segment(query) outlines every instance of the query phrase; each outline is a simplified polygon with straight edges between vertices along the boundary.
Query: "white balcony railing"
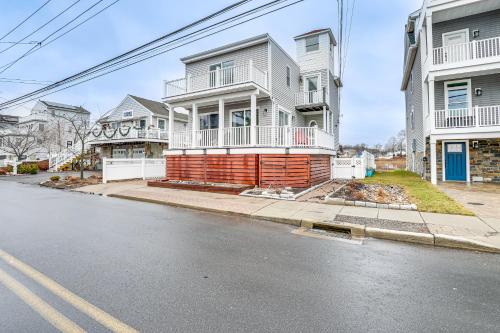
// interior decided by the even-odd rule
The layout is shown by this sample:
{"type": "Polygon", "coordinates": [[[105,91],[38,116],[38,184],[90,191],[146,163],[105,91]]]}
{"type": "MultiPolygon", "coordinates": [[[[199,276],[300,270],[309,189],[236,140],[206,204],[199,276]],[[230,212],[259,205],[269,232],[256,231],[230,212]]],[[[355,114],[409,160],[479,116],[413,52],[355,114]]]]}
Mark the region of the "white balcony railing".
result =
{"type": "Polygon", "coordinates": [[[185,78],[183,78],[165,82],[164,91],[164,97],[171,97],[189,93],[218,88],[242,83],[253,82],[266,89],[267,89],[268,83],[267,72],[261,70],[253,65],[253,64],[250,60],[250,63],[245,65],[225,68],[207,72],[199,75],[189,75],[185,78]]]}
{"type": "Polygon", "coordinates": [[[498,106],[489,106],[469,108],[445,110],[435,110],[435,129],[458,128],[478,127],[495,126],[500,126],[500,105],[498,106]]]}
{"type": "Polygon", "coordinates": [[[155,140],[168,140],[168,131],[164,130],[156,129],[138,129],[126,127],[125,128],[111,129],[106,129],[102,130],[96,129],[93,131],[91,133],[92,142],[106,141],[115,140],[128,140],[132,139],[155,140]]]}
{"type": "Polygon", "coordinates": [[[433,53],[433,64],[438,65],[456,63],[465,62],[470,60],[500,57],[500,37],[479,40],[475,40],[471,42],[450,45],[442,47],[434,48],[433,53]]]}
{"type": "Polygon", "coordinates": [[[324,89],[319,90],[299,92],[295,94],[295,105],[300,106],[324,103],[325,101],[325,96],[324,89]]]}
{"type": "Polygon", "coordinates": [[[255,144],[252,144],[252,127],[246,126],[244,127],[231,127],[222,129],[223,137],[223,144],[219,146],[219,129],[213,129],[193,131],[174,132],[173,138],[170,147],[174,149],[199,148],[204,148],[247,147],[251,146],[262,147],[285,147],[308,148],[321,148],[334,149],[334,136],[321,129],[314,127],[263,126],[256,126],[254,130],[255,132],[255,144]]]}

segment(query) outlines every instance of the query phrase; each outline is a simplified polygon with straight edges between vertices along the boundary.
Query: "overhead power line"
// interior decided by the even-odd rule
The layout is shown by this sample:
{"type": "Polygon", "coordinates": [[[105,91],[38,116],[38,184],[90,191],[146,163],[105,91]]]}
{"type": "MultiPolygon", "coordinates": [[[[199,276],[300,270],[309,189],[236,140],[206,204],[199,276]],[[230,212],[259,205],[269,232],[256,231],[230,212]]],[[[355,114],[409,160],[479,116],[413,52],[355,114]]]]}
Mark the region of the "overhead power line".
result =
{"type": "Polygon", "coordinates": [[[0,77],[0,83],[9,83],[26,84],[41,85],[45,85],[53,83],[53,81],[45,81],[30,79],[10,78],[4,78],[0,77]]]}
{"type": "Polygon", "coordinates": [[[0,36],[0,41],[4,39],[4,38],[8,36],[22,25],[27,21],[33,16],[37,13],[49,3],[53,0],[48,0],[44,3],[26,18],[9,31],[1,37],[0,36]]]}
{"type": "Polygon", "coordinates": [[[42,29],[48,25],[59,17],[65,13],[79,2],[82,0],[77,0],[71,4],[48,21],[37,28],[22,38],[12,45],[2,50],[0,50],[0,54],[1,54],[9,50],[22,42],[42,29]]]}
{"type": "MultiPolygon", "coordinates": [[[[118,61],[109,63],[108,61],[53,84],[30,93],[0,104],[0,109],[10,106],[22,104],[51,94],[97,78],[130,66],[175,49],[221,32],[250,21],[304,1],[305,0],[299,0],[268,11],[262,14],[251,17],[246,20],[238,22],[230,26],[220,29],[209,34],[202,35],[202,34],[221,26],[255,13],[283,3],[289,2],[289,0],[275,0],[245,12],[223,20],[194,32],[189,33],[174,40],[167,42],[152,49],[144,51],[138,54],[133,54],[123,59],[121,56],[115,57],[118,61]],[[73,81],[79,81],[69,86],[66,85],[73,81]],[[112,68],[119,64],[119,68],[112,68]],[[106,69],[104,73],[97,74],[106,69]],[[200,35],[200,37],[193,39],[192,38],[200,35]],[[54,90],[62,86],[62,89],[54,90]],[[91,76],[84,80],[81,79],[91,76]],[[103,64],[107,64],[102,67],[103,64]]],[[[174,34],[185,29],[180,28],[174,34]]],[[[162,40],[163,36],[156,40],[162,40]]],[[[215,13],[207,17],[212,17],[215,13]]],[[[195,23],[188,25],[190,27],[195,23]]],[[[142,49],[140,47],[135,49],[142,49]]]]}
{"type": "MultiPolygon", "coordinates": [[[[115,0],[89,17],[82,21],[77,24],[70,29],[47,41],[40,45],[40,43],[38,48],[35,48],[26,53],[25,57],[26,57],[46,47],[54,42],[77,28],[103,12],[121,0],[115,0]]],[[[14,61],[11,62],[6,64],[2,66],[0,66],[0,70],[1,69],[10,65],[14,63],[14,61]]]]}
{"type": "Polygon", "coordinates": [[[11,67],[20,60],[26,56],[31,51],[35,49],[45,42],[48,39],[66,27],[72,23],[80,17],[91,10],[99,4],[105,0],[99,0],[93,4],[75,17],[53,32],[40,41],[39,44],[36,45],[8,65],[4,67],[3,66],[1,71],[0,69],[0,74],[5,72],[5,71],[11,67]]]}

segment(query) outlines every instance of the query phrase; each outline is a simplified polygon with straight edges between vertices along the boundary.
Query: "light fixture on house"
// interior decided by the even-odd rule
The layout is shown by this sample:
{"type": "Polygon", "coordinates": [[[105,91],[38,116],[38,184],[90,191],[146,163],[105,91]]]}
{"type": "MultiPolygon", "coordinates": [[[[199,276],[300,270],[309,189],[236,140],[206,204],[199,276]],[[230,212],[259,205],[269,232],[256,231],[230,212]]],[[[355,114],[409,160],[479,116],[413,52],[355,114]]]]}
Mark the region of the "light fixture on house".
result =
{"type": "Polygon", "coordinates": [[[266,107],[264,110],[265,113],[268,113],[268,109],[266,107]]]}
{"type": "Polygon", "coordinates": [[[475,95],[478,96],[482,96],[483,93],[482,88],[476,88],[475,91],[475,95]]]}
{"type": "Polygon", "coordinates": [[[473,149],[477,149],[478,147],[478,142],[479,141],[476,140],[472,141],[472,145],[473,149]]]}
{"type": "Polygon", "coordinates": [[[474,38],[478,38],[479,36],[479,30],[477,29],[475,30],[473,30],[473,36],[474,38]]]}

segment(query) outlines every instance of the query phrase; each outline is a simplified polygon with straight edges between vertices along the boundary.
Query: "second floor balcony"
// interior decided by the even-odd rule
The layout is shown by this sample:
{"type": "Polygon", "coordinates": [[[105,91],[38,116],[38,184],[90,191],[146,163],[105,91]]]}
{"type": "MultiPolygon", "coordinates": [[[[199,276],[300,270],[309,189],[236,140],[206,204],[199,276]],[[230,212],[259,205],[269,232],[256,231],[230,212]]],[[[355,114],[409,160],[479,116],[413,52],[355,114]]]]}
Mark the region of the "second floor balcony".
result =
{"type": "Polygon", "coordinates": [[[471,41],[472,42],[454,44],[436,48],[433,49],[433,65],[442,67],[448,65],[452,66],[456,65],[479,64],[500,61],[500,37],[491,38],[471,41]]]}
{"type": "Polygon", "coordinates": [[[297,110],[302,111],[318,111],[322,110],[323,106],[329,107],[328,102],[328,98],[326,90],[326,86],[317,90],[307,91],[302,91],[295,94],[295,105],[297,110]]]}
{"type": "Polygon", "coordinates": [[[119,142],[142,142],[146,141],[155,142],[168,142],[168,131],[159,129],[144,129],[129,127],[121,127],[114,129],[94,129],[90,134],[90,144],[97,144],[119,142]]]}
{"type": "Polygon", "coordinates": [[[437,131],[443,131],[452,132],[457,131],[461,132],[474,131],[500,131],[500,105],[494,106],[478,106],[471,108],[466,108],[442,110],[436,110],[434,116],[434,126],[437,131]]]}
{"type": "Polygon", "coordinates": [[[194,93],[248,83],[255,84],[264,89],[268,89],[268,73],[256,67],[251,60],[249,63],[244,65],[222,68],[204,73],[199,75],[188,75],[184,78],[164,82],[164,97],[165,99],[186,94],[194,93]]]}

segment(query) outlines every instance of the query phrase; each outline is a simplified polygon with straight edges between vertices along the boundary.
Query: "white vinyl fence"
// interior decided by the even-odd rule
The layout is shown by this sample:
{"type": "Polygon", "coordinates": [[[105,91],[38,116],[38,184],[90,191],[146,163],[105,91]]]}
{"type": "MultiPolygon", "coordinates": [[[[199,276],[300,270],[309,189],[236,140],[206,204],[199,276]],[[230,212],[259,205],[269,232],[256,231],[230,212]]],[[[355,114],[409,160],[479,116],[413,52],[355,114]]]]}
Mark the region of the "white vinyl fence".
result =
{"type": "Polygon", "coordinates": [[[165,159],[150,159],[146,158],[132,159],[123,159],[109,158],[103,157],[103,166],[102,171],[103,183],[107,183],[108,181],[134,179],[141,179],[162,178],[166,177],[166,163],[165,159]]]}
{"type": "Polygon", "coordinates": [[[376,168],[374,155],[365,151],[364,151],[361,157],[345,158],[331,158],[331,171],[332,179],[361,179],[365,178],[367,170],[376,168]]]}

